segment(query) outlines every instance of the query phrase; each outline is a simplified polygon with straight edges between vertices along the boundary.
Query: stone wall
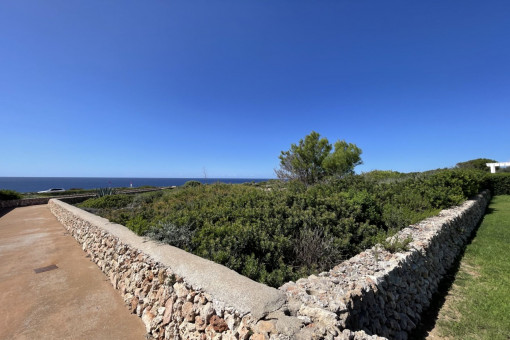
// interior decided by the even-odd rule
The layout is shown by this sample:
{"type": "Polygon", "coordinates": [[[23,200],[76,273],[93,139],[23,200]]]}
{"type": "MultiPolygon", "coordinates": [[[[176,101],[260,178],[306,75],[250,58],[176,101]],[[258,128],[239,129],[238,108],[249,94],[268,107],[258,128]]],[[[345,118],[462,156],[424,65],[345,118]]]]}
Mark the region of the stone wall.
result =
{"type": "Polygon", "coordinates": [[[407,339],[410,332],[420,320],[422,311],[429,306],[432,295],[437,291],[438,284],[446,272],[452,265],[483,216],[490,199],[490,193],[487,191],[477,196],[475,200],[469,200],[460,206],[441,211],[440,215],[428,219],[404,229],[392,239],[401,239],[412,238],[408,251],[392,254],[379,245],[363,252],[326,272],[283,285],[280,289],[286,292],[291,312],[310,323],[321,321],[326,329],[341,329],[362,330],[369,334],[375,334],[393,339],[407,339]]]}
{"type": "Polygon", "coordinates": [[[410,251],[391,254],[379,245],[340,264],[328,272],[285,284],[278,290],[253,281],[222,266],[168,245],[164,245],[141,238],[126,228],[57,200],[50,200],[49,205],[53,213],[78,241],[91,258],[110,279],[113,286],[119,290],[130,310],[140,316],[145,323],[149,337],[160,339],[333,339],[405,339],[419,321],[422,310],[427,307],[439,281],[462,249],[466,241],[482,217],[490,197],[487,191],[460,206],[442,211],[439,215],[408,227],[395,236],[401,239],[411,236],[410,251]]]}
{"type": "MultiPolygon", "coordinates": [[[[31,198],[27,198],[12,200],[0,200],[0,208],[12,208],[28,206],[35,205],[39,205],[48,204],[49,200],[54,198],[58,199],[67,203],[74,204],[79,203],[89,198],[93,198],[97,195],[94,193],[88,193],[82,194],[64,195],[43,197],[31,198]]],[[[156,191],[162,190],[162,188],[146,188],[138,189],[129,189],[121,190],[117,193],[130,194],[135,194],[156,191]]]]}
{"type": "Polygon", "coordinates": [[[227,268],[174,247],[157,243],[138,236],[123,226],[113,223],[55,199],[48,202],[51,211],[81,245],[83,249],[107,276],[114,287],[119,290],[131,311],[141,317],[151,338],[162,339],[265,339],[271,337],[275,339],[292,339],[294,330],[302,325],[298,319],[282,315],[279,322],[265,322],[264,318],[280,313],[285,301],[285,294],[278,290],[253,281],[227,268]]]}
{"type": "MultiPolygon", "coordinates": [[[[40,197],[38,198],[30,198],[11,200],[0,200],[0,208],[12,208],[28,206],[35,205],[39,205],[48,204],[49,200],[57,197],[40,197]]],[[[65,201],[72,204],[81,202],[96,195],[92,194],[86,194],[84,195],[80,195],[62,196],[58,197],[60,200],[65,201]]]]}
{"type": "Polygon", "coordinates": [[[32,199],[27,199],[5,200],[0,200],[0,208],[12,208],[25,206],[47,204],[50,198],[34,198],[32,199]]]}

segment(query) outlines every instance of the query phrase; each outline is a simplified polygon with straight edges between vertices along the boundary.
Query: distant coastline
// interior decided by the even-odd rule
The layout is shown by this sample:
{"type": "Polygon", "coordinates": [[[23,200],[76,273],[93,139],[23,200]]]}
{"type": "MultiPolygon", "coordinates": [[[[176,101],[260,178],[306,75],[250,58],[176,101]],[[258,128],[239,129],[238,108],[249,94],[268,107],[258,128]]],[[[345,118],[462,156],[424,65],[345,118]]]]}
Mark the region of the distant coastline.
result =
{"type": "Polygon", "coordinates": [[[236,184],[250,182],[260,182],[270,180],[268,179],[242,178],[136,178],[90,177],[0,177],[0,189],[5,189],[14,190],[22,193],[35,192],[51,188],[78,189],[90,189],[106,187],[129,187],[154,186],[158,187],[173,186],[179,186],[190,180],[195,180],[203,183],[210,184],[218,182],[236,184]]]}

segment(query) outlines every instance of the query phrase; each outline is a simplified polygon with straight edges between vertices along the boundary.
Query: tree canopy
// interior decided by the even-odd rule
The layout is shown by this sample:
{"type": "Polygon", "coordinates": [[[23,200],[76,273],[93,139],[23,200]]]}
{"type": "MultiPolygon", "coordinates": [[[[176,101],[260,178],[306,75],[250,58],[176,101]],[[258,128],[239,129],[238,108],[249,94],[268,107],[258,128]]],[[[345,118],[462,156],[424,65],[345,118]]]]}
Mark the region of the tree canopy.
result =
{"type": "Polygon", "coordinates": [[[457,163],[456,166],[457,168],[468,169],[476,169],[488,172],[490,171],[490,168],[486,166],[486,163],[494,163],[498,162],[492,159],[482,158],[477,158],[479,159],[468,160],[470,161],[461,162],[457,163]]]}
{"type": "Polygon", "coordinates": [[[297,144],[291,144],[291,148],[287,151],[282,151],[279,157],[280,161],[280,169],[276,169],[275,171],[279,179],[295,179],[300,181],[307,185],[316,183],[329,176],[341,177],[353,172],[355,166],[362,164],[361,156],[362,150],[352,143],[348,143],[344,140],[339,140],[335,142],[334,146],[330,144],[327,138],[321,138],[319,133],[313,131],[297,144]]]}

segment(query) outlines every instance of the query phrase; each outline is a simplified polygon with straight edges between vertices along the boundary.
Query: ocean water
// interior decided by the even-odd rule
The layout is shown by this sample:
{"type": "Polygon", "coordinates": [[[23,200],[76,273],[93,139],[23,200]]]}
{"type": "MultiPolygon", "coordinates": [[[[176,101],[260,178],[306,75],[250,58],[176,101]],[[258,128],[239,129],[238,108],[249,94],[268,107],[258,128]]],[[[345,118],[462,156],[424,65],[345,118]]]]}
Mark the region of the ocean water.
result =
{"type": "Polygon", "coordinates": [[[265,181],[269,179],[235,178],[137,178],[115,178],[83,177],[0,177],[0,189],[8,189],[17,191],[22,193],[42,191],[52,188],[63,188],[67,190],[72,188],[77,189],[91,189],[107,187],[128,187],[132,186],[134,188],[147,185],[160,187],[165,186],[179,186],[190,180],[196,180],[208,184],[219,182],[237,184],[235,183],[258,182],[265,181]]]}

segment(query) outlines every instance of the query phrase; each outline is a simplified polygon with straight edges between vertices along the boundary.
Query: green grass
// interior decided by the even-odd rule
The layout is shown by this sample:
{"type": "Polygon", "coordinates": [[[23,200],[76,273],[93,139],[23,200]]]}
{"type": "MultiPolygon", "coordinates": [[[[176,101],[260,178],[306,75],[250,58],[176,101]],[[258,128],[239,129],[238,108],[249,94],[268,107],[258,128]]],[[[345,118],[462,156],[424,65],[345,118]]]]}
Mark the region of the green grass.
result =
{"type": "Polygon", "coordinates": [[[510,339],[510,195],[494,197],[475,238],[467,248],[451,290],[445,304],[439,314],[437,325],[437,333],[441,336],[454,339],[499,339],[506,340],[510,339]]]}

